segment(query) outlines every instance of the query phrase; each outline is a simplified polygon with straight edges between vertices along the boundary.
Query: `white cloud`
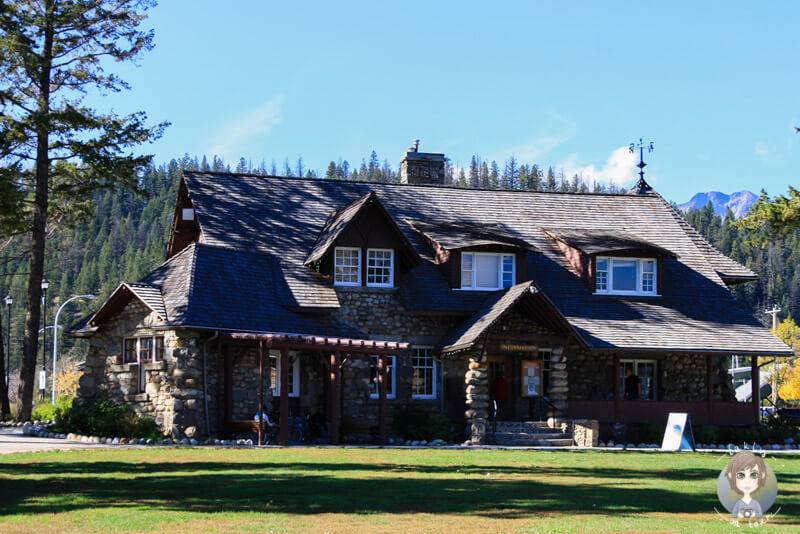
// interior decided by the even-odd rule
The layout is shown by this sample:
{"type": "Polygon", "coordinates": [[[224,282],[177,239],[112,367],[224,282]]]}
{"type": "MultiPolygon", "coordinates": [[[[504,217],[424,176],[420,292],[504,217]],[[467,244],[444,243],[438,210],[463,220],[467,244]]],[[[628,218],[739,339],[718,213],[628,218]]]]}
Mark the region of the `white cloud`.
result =
{"type": "Polygon", "coordinates": [[[762,163],[777,162],[781,162],[783,159],[776,146],[761,142],[757,142],[754,147],[754,151],[757,156],[761,158],[762,163]]]}
{"type": "Polygon", "coordinates": [[[211,154],[220,156],[229,159],[237,158],[243,155],[244,151],[243,145],[254,138],[267,135],[271,132],[273,128],[281,122],[281,105],[283,100],[283,96],[276,96],[253,110],[224,124],[212,142],[211,154]]]}
{"type": "Polygon", "coordinates": [[[539,120],[542,133],[531,138],[521,144],[504,149],[501,154],[495,154],[488,159],[494,159],[498,161],[505,160],[512,154],[519,162],[536,162],[541,161],[542,157],[549,152],[572,139],[578,133],[578,124],[572,119],[559,114],[552,110],[548,110],[541,113],[539,120]]]}
{"type": "MultiPolygon", "coordinates": [[[[602,167],[598,169],[595,165],[579,166],[577,154],[571,154],[557,167],[563,170],[565,175],[570,178],[575,174],[581,175],[588,184],[594,181],[608,185],[613,183],[619,186],[628,186],[633,184],[637,178],[636,172],[638,160],[637,154],[630,152],[629,147],[625,146],[615,149],[602,167]]],[[[654,182],[649,175],[648,180],[652,186],[654,182]]]]}

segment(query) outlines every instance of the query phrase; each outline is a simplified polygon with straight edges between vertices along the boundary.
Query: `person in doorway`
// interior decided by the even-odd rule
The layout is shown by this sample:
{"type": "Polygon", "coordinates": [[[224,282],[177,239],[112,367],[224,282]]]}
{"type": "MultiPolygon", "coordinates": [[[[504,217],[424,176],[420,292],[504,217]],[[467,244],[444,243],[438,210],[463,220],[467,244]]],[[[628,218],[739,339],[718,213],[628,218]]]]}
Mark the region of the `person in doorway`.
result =
{"type": "Polygon", "coordinates": [[[500,372],[497,377],[496,377],[492,386],[492,391],[496,405],[496,418],[502,420],[506,418],[506,405],[508,394],[508,387],[507,382],[504,376],[504,373],[500,372]]]}
{"type": "Polygon", "coordinates": [[[635,374],[631,368],[628,368],[626,372],[625,387],[624,398],[630,400],[639,400],[641,396],[641,379],[635,374]]]}

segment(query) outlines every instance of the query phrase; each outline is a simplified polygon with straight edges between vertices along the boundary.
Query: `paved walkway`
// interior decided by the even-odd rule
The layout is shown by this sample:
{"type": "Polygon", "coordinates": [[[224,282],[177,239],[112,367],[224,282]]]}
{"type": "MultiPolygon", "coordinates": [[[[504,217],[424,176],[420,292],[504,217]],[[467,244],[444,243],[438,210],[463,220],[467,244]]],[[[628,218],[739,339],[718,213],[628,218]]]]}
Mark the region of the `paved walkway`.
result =
{"type": "Polygon", "coordinates": [[[57,450],[84,449],[109,448],[110,445],[93,444],[72,440],[44,438],[23,435],[22,431],[22,427],[7,427],[5,428],[0,428],[0,454],[57,450]]]}

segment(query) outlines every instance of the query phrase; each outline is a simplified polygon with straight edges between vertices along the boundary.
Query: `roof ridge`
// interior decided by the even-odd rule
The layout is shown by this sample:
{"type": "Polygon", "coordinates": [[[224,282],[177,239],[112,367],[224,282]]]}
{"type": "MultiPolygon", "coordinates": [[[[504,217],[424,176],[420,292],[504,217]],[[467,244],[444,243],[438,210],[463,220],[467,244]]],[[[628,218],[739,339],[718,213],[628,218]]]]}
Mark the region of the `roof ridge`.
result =
{"type": "Polygon", "coordinates": [[[202,175],[206,174],[233,177],[247,177],[291,181],[321,183],[337,183],[375,185],[399,187],[416,187],[465,191],[474,191],[499,193],[557,195],[594,196],[629,198],[633,199],[640,198],[651,198],[659,193],[631,195],[627,193],[591,192],[551,191],[514,189],[500,189],[465,187],[441,184],[420,184],[389,182],[345,180],[335,180],[324,178],[292,177],[246,173],[223,172],[217,171],[189,171],[183,170],[184,174],[202,175]]]}

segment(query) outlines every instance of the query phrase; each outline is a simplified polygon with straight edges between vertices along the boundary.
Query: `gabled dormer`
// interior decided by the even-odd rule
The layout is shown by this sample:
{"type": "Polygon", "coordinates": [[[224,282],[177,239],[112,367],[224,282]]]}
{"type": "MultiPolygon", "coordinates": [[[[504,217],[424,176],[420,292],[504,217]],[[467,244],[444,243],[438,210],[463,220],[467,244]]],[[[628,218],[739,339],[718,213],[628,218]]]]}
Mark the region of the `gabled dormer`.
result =
{"type": "Polygon", "coordinates": [[[515,236],[502,226],[461,221],[442,222],[420,221],[409,221],[409,225],[426,239],[431,247],[435,263],[437,263],[452,289],[489,291],[507,288],[528,279],[526,268],[526,259],[529,254],[536,254],[540,252],[536,247],[515,236]]]}
{"type": "Polygon", "coordinates": [[[602,232],[591,230],[557,229],[541,229],[551,240],[553,244],[563,255],[574,271],[593,293],[606,295],[655,296],[661,295],[663,264],[665,258],[676,258],[675,253],[633,235],[621,232],[602,232]]]}
{"type": "Polygon", "coordinates": [[[329,215],[303,265],[326,276],[334,286],[346,287],[361,286],[387,288],[396,287],[402,272],[421,263],[421,259],[373,191],[329,215]]]}

